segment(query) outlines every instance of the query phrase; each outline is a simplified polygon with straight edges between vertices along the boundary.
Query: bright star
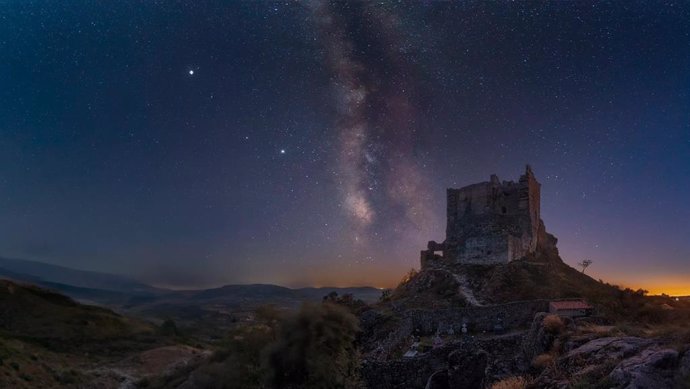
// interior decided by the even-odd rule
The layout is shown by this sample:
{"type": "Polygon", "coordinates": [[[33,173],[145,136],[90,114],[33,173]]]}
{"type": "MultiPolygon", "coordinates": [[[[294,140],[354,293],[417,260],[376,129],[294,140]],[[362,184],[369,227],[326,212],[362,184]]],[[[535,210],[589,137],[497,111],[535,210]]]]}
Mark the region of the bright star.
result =
{"type": "Polygon", "coordinates": [[[286,152],[286,150],[285,149],[281,149],[280,152],[281,154],[285,154],[286,152]]]}
{"type": "Polygon", "coordinates": [[[194,75],[194,70],[189,70],[189,75],[194,75]]]}

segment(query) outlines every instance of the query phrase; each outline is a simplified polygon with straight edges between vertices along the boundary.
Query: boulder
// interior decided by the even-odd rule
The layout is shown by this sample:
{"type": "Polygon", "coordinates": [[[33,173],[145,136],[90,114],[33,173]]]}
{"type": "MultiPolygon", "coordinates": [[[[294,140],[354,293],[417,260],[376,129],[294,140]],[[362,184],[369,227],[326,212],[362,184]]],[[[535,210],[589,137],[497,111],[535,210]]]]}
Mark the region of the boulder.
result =
{"type": "Polygon", "coordinates": [[[613,370],[609,375],[609,380],[622,388],[630,389],[653,388],[672,388],[674,383],[675,374],[678,361],[678,352],[671,349],[646,349],[636,355],[621,361],[613,370]]]}
{"type": "Polygon", "coordinates": [[[570,351],[559,359],[559,365],[573,369],[578,369],[584,366],[591,365],[600,365],[619,361],[632,356],[649,347],[655,342],[653,340],[635,337],[604,337],[592,340],[570,351]]]}

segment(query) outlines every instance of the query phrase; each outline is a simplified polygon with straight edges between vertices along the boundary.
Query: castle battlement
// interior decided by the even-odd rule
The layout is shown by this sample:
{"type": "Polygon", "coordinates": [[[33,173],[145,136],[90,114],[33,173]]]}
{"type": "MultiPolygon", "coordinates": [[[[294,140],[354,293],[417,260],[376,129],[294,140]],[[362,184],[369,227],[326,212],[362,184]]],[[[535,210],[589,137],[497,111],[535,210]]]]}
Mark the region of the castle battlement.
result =
{"type": "Polygon", "coordinates": [[[422,268],[432,262],[467,264],[494,264],[507,263],[535,252],[541,240],[545,239],[545,229],[540,217],[540,195],[541,185],[536,179],[528,164],[524,173],[517,182],[511,181],[500,182],[496,175],[492,175],[489,181],[473,184],[457,189],[451,188],[447,189],[447,218],[446,237],[443,243],[429,242],[428,249],[422,252],[422,268]]]}

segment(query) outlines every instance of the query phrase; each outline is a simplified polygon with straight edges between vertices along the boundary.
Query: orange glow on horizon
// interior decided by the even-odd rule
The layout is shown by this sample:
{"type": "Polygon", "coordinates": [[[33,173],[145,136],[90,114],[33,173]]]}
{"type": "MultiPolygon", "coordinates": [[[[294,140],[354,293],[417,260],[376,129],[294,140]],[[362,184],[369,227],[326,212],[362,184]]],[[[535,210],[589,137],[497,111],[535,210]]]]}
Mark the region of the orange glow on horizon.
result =
{"type": "Polygon", "coordinates": [[[615,279],[614,282],[608,281],[612,284],[617,284],[622,288],[629,288],[634,290],[641,289],[647,290],[649,295],[657,295],[666,294],[672,296],[690,296],[690,281],[677,276],[655,276],[657,277],[644,279],[643,280],[631,279],[625,280],[615,279]]]}
{"type": "Polygon", "coordinates": [[[666,285],[662,286],[654,287],[648,289],[650,295],[657,295],[666,294],[672,296],[690,296],[690,288],[686,285],[666,285]]]}

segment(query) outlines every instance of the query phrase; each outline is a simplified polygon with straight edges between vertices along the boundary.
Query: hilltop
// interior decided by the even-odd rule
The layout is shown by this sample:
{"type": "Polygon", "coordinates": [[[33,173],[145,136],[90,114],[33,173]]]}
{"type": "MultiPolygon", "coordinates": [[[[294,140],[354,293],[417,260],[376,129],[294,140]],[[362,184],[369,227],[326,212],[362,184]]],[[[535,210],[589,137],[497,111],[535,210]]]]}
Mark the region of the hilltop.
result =
{"type": "Polygon", "coordinates": [[[629,387],[680,388],[690,387],[690,336],[686,326],[690,318],[690,307],[686,301],[665,296],[647,297],[646,291],[625,289],[596,280],[563,262],[557,248],[557,238],[549,233],[540,217],[541,186],[529,166],[517,182],[501,181],[494,175],[487,181],[447,191],[447,227],[444,242],[430,241],[420,257],[420,270],[411,270],[396,288],[385,295],[381,302],[360,314],[362,329],[363,376],[369,386],[380,388],[424,388],[428,389],[508,387],[513,388],[542,387],[554,388],[575,387],[629,387]],[[552,310],[552,302],[562,299],[576,302],[590,311],[561,313],[552,310]]]}

